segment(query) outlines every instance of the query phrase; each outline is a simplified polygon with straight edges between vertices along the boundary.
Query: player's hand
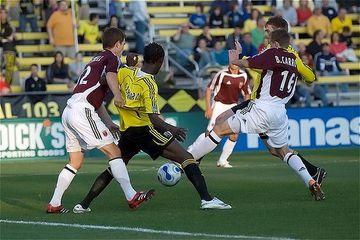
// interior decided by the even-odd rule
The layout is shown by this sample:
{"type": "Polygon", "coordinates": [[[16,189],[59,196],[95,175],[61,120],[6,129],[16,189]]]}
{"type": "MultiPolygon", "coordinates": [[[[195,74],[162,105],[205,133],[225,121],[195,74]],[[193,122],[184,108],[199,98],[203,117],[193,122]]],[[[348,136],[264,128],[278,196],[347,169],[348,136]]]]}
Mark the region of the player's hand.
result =
{"type": "Polygon", "coordinates": [[[229,64],[233,64],[238,65],[239,55],[238,51],[236,50],[228,50],[229,60],[229,64]]]}
{"type": "Polygon", "coordinates": [[[54,45],[54,39],[53,38],[49,38],[49,42],[53,47],[54,45]]]}
{"type": "Polygon", "coordinates": [[[175,137],[178,141],[183,142],[186,140],[187,132],[188,130],[184,128],[176,128],[175,137]]]}
{"type": "Polygon", "coordinates": [[[120,134],[121,136],[119,126],[114,123],[111,123],[107,125],[107,126],[114,138],[118,140],[119,138],[120,140],[120,134]]]}
{"type": "Polygon", "coordinates": [[[242,47],[239,41],[235,41],[235,50],[239,52],[237,53],[240,54],[242,53],[242,47]]]}
{"type": "Polygon", "coordinates": [[[206,110],[205,113],[205,117],[208,119],[210,119],[212,115],[213,111],[213,110],[214,109],[210,108],[206,110]]]}
{"type": "Polygon", "coordinates": [[[120,108],[124,107],[125,103],[122,97],[120,95],[118,96],[114,96],[114,105],[120,108]]]}

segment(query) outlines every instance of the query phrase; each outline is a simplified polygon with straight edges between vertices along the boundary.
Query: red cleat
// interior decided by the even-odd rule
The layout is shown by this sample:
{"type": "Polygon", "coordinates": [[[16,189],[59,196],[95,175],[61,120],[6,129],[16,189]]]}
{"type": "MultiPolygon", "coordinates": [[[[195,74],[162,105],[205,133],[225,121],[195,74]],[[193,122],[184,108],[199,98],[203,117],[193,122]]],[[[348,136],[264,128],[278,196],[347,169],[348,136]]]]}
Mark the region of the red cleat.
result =
{"type": "Polygon", "coordinates": [[[70,212],[69,211],[69,210],[63,207],[63,205],[57,206],[59,207],[54,207],[50,204],[48,204],[47,207],[46,213],[56,213],[61,214],[70,212]]]}
{"type": "Polygon", "coordinates": [[[128,204],[130,208],[135,210],[135,209],[139,208],[142,203],[150,199],[154,196],[155,192],[154,188],[145,192],[137,192],[133,198],[132,200],[128,201],[128,204]]]}

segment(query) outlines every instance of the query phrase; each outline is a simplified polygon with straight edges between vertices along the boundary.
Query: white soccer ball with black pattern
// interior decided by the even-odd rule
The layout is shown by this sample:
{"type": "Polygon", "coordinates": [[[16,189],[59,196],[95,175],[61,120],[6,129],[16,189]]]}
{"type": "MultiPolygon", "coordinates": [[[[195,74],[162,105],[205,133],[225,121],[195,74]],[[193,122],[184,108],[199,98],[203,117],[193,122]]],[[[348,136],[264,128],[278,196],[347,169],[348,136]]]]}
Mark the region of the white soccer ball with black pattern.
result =
{"type": "Polygon", "coordinates": [[[158,170],[157,175],[159,182],[166,186],[173,186],[177,184],[180,181],[181,177],[181,170],[178,166],[173,163],[164,163],[158,170]]]}

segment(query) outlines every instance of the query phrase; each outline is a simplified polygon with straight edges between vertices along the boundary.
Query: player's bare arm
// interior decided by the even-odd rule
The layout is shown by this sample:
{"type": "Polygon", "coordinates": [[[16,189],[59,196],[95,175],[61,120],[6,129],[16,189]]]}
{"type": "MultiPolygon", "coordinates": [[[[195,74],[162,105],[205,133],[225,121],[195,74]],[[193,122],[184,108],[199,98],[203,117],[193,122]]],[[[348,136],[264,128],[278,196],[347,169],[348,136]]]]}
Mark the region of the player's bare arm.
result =
{"type": "Polygon", "coordinates": [[[205,112],[205,117],[208,119],[210,119],[212,115],[213,110],[211,106],[211,91],[210,87],[207,87],[205,94],[205,101],[206,105],[205,112]]]}
{"type": "Polygon", "coordinates": [[[185,141],[186,137],[187,130],[183,128],[179,128],[167,123],[162,119],[161,119],[160,115],[155,113],[150,113],[149,116],[151,123],[156,127],[161,129],[165,131],[169,131],[174,135],[177,140],[182,142],[185,141]]]}
{"type": "Polygon", "coordinates": [[[105,106],[103,105],[101,105],[96,111],[101,119],[114,136],[114,137],[118,137],[119,131],[119,126],[114,123],[111,118],[107,111],[105,106]]]}
{"type": "Polygon", "coordinates": [[[119,107],[123,107],[125,103],[124,102],[123,98],[121,97],[121,93],[119,87],[117,78],[117,74],[113,72],[109,72],[106,74],[106,78],[108,85],[114,96],[114,102],[115,106],[119,107]]]}

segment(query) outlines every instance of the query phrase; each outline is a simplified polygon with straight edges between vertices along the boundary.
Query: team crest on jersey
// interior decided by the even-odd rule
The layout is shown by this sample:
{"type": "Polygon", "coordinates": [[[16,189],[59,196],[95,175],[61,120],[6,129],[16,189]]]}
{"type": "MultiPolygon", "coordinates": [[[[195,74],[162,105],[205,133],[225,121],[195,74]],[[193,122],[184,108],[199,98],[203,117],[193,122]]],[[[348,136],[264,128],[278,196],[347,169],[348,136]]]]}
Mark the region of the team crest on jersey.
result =
{"type": "Polygon", "coordinates": [[[107,137],[108,133],[105,129],[102,133],[104,136],[105,137],[107,137]]]}

